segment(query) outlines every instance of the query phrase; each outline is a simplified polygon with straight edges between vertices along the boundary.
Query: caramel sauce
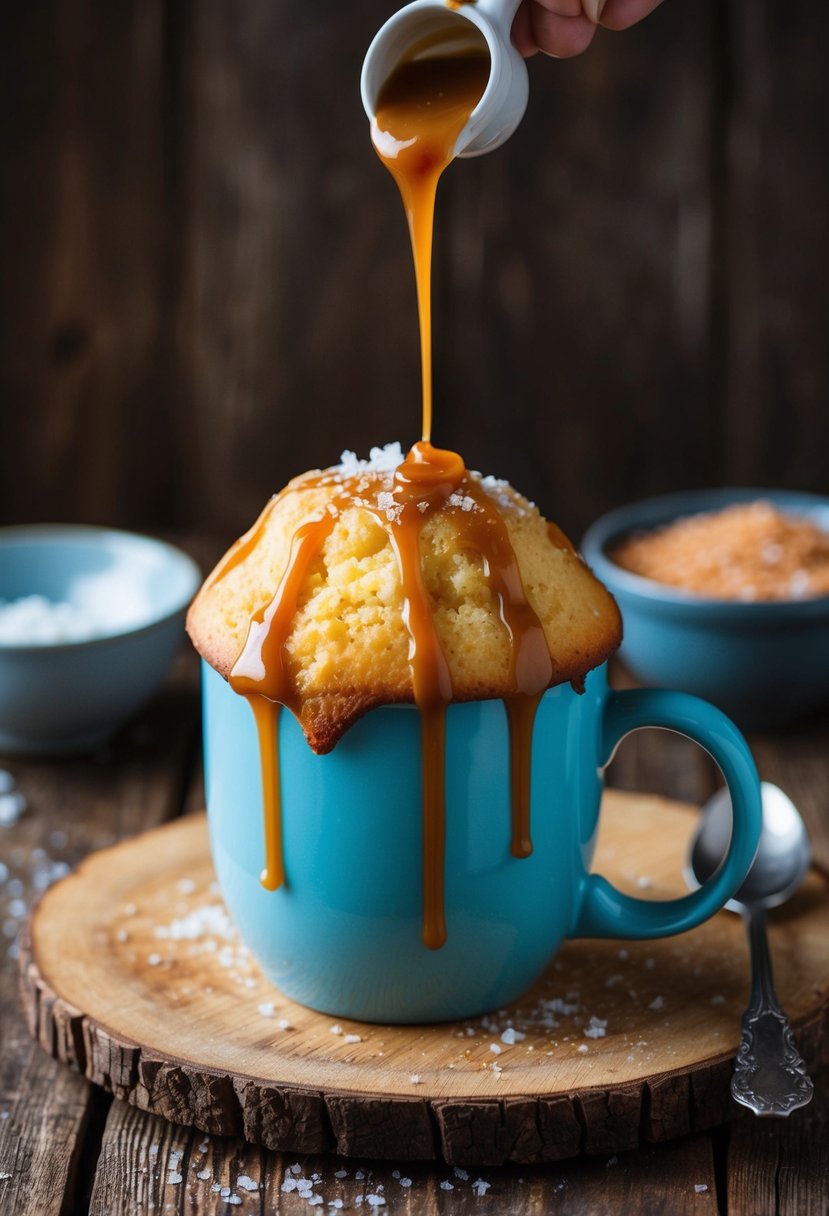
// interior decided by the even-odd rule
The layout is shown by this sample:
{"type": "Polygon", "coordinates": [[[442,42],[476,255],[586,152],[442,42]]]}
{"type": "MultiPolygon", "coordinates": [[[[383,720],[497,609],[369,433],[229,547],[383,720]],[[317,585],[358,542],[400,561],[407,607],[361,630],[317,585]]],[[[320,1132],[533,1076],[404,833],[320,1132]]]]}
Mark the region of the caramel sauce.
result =
{"type": "Polygon", "coordinates": [[[397,182],[406,211],[414,257],[420,326],[423,409],[422,439],[430,440],[432,424],[432,362],[431,267],[435,200],[439,177],[453,158],[456,141],[485,90],[490,74],[490,59],[486,41],[476,27],[464,21],[461,44],[451,55],[437,53],[443,48],[431,39],[423,40],[393,72],[380,91],[371,134],[376,151],[397,182]]]}
{"type": "MultiPolygon", "coordinates": [[[[256,719],[262,767],[266,862],[261,882],[272,891],[287,881],[282,854],[280,781],[278,764],[280,707],[296,712],[302,707],[285,650],[307,576],[343,511],[356,505],[371,512],[388,535],[399,567],[414,700],[421,717],[423,829],[423,944],[434,950],[446,941],[444,905],[445,857],[445,713],[453,698],[451,674],[434,621],[421,560],[421,533],[435,512],[452,513],[460,547],[478,554],[510,643],[510,694],[504,701],[510,740],[511,853],[519,859],[531,855],[530,792],[533,726],[538,702],[556,675],[542,626],[527,599],[508,530],[495,501],[456,453],[432,447],[431,264],[435,197],[439,177],[452,159],[457,139],[488,84],[490,62],[484,39],[470,24],[449,56],[426,40],[395,70],[381,91],[371,135],[377,150],[399,185],[409,223],[416,274],[421,338],[422,388],[422,436],[393,474],[364,472],[349,478],[333,469],[301,479],[291,488],[331,487],[331,499],[319,516],[300,525],[293,538],[288,563],[273,598],[254,613],[244,646],[228,678],[233,689],[248,699],[256,719]]],[[[212,582],[222,578],[255,548],[277,499],[273,499],[216,570],[212,582]]],[[[551,524],[551,540],[569,545],[551,524]]]]}

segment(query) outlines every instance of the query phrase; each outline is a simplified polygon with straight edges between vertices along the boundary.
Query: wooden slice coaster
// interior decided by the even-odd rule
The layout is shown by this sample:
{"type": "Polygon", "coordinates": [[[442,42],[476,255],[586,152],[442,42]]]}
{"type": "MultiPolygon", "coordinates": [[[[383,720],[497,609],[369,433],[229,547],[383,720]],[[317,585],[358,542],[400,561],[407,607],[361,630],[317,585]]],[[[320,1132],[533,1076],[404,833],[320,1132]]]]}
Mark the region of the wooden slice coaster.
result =
{"type": "MultiPolygon", "coordinates": [[[[579,1153],[616,1153],[722,1122],[729,1112],[729,1079],[748,990],[748,959],[740,918],[724,912],[694,932],[659,942],[568,942],[540,981],[516,1006],[470,1022],[401,1028],[340,1021],[295,1005],[269,984],[235,934],[215,884],[204,815],[181,820],[96,854],[45,894],[32,915],[21,953],[22,994],[32,1033],[47,1051],[124,1100],[176,1122],[286,1150],[483,1165],[553,1161],[579,1153]]],[[[695,820],[689,808],[659,798],[610,792],[605,798],[596,867],[624,889],[645,897],[666,898],[685,892],[680,866],[695,820]]],[[[795,898],[771,917],[771,938],[779,992],[804,1055],[814,1063],[819,1055],[829,996],[829,881],[814,871],[795,898]]]]}

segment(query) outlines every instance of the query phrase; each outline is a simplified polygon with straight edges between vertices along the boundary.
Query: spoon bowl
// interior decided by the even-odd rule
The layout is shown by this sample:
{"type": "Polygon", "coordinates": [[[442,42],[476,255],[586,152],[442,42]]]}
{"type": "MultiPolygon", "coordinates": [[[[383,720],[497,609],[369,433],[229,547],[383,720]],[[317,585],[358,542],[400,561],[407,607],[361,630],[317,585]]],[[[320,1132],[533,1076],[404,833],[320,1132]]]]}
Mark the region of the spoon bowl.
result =
{"type": "MultiPolygon", "coordinates": [[[[763,822],[757,853],[747,876],[735,895],[726,905],[732,911],[743,912],[747,906],[769,909],[784,903],[802,883],[811,863],[811,849],[803,820],[790,798],[777,786],[769,782],[761,782],[763,822]]],[[[700,825],[690,851],[688,865],[690,885],[701,885],[715,872],[726,852],[731,831],[731,804],[727,789],[722,788],[709,799],[702,811],[700,825]]]]}
{"type": "Polygon", "coordinates": [[[525,61],[510,41],[510,31],[520,0],[479,0],[452,8],[441,0],[414,0],[391,17],[379,30],[366,53],[361,76],[361,97],[369,121],[374,119],[380,90],[393,71],[405,57],[423,46],[425,54],[451,55],[469,48],[471,35],[476,28],[486,41],[491,63],[490,74],[486,89],[457,140],[454,155],[462,157],[473,157],[495,149],[514,132],[526,109],[529,87],[525,61]]]}

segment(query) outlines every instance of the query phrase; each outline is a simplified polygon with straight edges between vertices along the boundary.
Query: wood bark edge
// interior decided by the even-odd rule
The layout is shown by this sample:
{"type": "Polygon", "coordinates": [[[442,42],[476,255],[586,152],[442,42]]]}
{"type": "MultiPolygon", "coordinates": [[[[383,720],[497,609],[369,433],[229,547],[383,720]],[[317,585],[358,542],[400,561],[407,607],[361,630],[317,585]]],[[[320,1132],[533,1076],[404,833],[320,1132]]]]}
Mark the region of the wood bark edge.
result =
{"type": "MultiPolygon", "coordinates": [[[[444,1160],[451,1165],[543,1164],[586,1154],[615,1154],[716,1126],[738,1111],[730,1097],[731,1056],[710,1059],[692,1069],[551,1098],[533,1095],[482,1100],[387,1097],[299,1088],[241,1075],[236,1076],[160,1055],[120,1037],[61,998],[42,977],[34,957],[28,924],[21,933],[19,963],[21,998],[30,1033],[48,1054],[121,1100],[176,1123],[216,1135],[241,1137],[272,1150],[308,1153],[333,1152],[344,1156],[406,1160],[444,1160]]],[[[827,1000],[793,1025],[801,1053],[812,1068],[827,1056],[827,1000]]]]}

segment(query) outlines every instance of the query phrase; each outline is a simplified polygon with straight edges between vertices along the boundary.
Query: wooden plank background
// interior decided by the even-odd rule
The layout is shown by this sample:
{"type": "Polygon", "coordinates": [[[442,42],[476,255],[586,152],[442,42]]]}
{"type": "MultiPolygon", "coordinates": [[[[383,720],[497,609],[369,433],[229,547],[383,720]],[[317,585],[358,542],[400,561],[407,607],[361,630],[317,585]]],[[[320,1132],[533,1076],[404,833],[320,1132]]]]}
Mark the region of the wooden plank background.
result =
{"type": "MultiPolygon", "coordinates": [[[[0,230],[0,522],[75,518],[145,528],[207,528],[228,539],[248,525],[267,496],[298,471],[335,459],[342,448],[416,437],[419,418],[414,286],[401,206],[371,149],[358,95],[359,64],[372,33],[395,6],[392,0],[317,0],[313,5],[262,0],[15,0],[0,15],[3,191],[0,230]]],[[[507,476],[576,535],[598,512],[642,494],[729,481],[829,490],[829,421],[825,401],[829,367],[829,97],[825,68],[829,10],[808,0],[668,0],[656,14],[626,35],[600,33],[589,52],[575,61],[532,61],[530,111],[515,137],[500,152],[453,167],[442,188],[437,256],[437,442],[461,448],[472,466],[507,476]]]]}

